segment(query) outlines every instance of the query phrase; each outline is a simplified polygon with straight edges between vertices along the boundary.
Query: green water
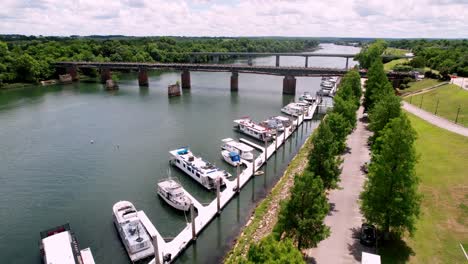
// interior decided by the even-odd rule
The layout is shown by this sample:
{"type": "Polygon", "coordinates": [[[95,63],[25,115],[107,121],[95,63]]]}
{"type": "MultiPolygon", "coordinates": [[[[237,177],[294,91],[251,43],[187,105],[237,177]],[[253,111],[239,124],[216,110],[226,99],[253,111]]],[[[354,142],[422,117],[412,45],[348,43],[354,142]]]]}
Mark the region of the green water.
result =
{"type": "MultiPolygon", "coordinates": [[[[136,73],[123,74],[119,79],[120,91],[105,92],[101,84],[81,82],[72,84],[0,92],[0,254],[3,263],[40,263],[38,244],[40,231],[68,222],[74,231],[82,248],[91,247],[96,263],[130,263],[112,223],[112,205],[119,200],[130,200],[139,210],[143,210],[164,237],[174,237],[186,226],[185,216],[168,206],[156,195],[155,186],[158,179],[167,177],[168,163],[168,151],[181,146],[190,146],[193,152],[223,168],[232,169],[221,159],[219,151],[222,138],[241,136],[232,130],[232,120],[247,115],[258,121],[280,113],[280,108],[295,97],[282,95],[282,77],[262,75],[239,74],[239,93],[229,92],[230,73],[191,73],[192,90],[185,90],[181,97],[167,98],[167,86],[181,78],[178,72],[151,72],[149,88],[138,88],[136,73]]],[[[305,123],[269,161],[262,176],[257,177],[246,185],[239,196],[235,197],[224,209],[220,217],[216,218],[201,234],[196,243],[191,245],[178,259],[177,263],[215,263],[220,261],[249,217],[255,205],[271,188],[282,174],[286,166],[308,136],[318,124],[318,120],[305,123]]],[[[173,167],[172,176],[178,177],[185,189],[202,202],[210,202],[215,196],[173,167]]],[[[319,78],[297,78],[297,97],[304,91],[314,92],[319,89],[319,78]]],[[[314,58],[308,65],[344,67],[344,59],[314,58]]],[[[321,52],[356,53],[356,48],[326,45],[321,52]]],[[[284,65],[302,65],[303,60],[299,58],[281,58],[284,65]]],[[[274,57],[256,59],[254,63],[274,65],[274,57]]]]}

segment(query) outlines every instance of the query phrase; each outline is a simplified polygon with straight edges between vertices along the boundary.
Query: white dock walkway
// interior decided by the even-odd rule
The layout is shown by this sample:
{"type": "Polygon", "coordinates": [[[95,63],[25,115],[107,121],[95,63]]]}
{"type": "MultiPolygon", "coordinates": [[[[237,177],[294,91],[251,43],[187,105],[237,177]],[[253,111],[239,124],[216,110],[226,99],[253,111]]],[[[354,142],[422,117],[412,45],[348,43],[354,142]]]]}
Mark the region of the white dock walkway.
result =
{"type": "MultiPolygon", "coordinates": [[[[173,240],[166,242],[156,229],[151,230],[151,234],[157,237],[158,253],[158,263],[155,258],[149,263],[152,264],[171,263],[190,243],[194,238],[192,235],[192,224],[188,223],[187,225],[173,240]],[[163,262],[163,257],[169,254],[171,255],[171,260],[163,262]]],[[[209,204],[204,206],[191,195],[187,192],[186,192],[192,201],[195,207],[198,211],[198,215],[194,218],[195,226],[195,238],[216,216],[218,212],[217,205],[217,197],[209,204]]],[[[264,147],[261,146],[242,138],[239,140],[262,151],[262,154],[257,157],[253,162],[242,160],[242,163],[247,167],[239,174],[239,192],[247,182],[248,182],[258,168],[259,169],[265,161],[265,156],[264,147]]],[[[237,185],[238,184],[237,177],[233,177],[233,180],[225,180],[226,187],[220,194],[220,210],[225,207],[230,200],[236,195],[237,185]]],[[[283,144],[285,140],[291,136],[295,131],[290,128],[286,128],[284,132],[276,137],[274,141],[268,145],[267,149],[266,158],[270,158],[276,150],[278,148],[283,144]]],[[[296,121],[300,126],[303,122],[305,117],[301,116],[296,121]]],[[[314,114],[317,107],[316,103],[312,110],[314,114]]]]}

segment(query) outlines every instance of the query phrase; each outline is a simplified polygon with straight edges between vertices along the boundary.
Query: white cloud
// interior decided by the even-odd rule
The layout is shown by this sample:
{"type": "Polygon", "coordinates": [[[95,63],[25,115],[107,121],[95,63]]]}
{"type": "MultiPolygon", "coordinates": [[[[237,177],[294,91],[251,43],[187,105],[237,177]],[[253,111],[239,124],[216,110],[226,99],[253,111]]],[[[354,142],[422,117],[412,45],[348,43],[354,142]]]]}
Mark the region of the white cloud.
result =
{"type": "Polygon", "coordinates": [[[2,7],[0,11],[0,33],[7,34],[12,33],[32,35],[68,35],[117,34],[143,36],[154,35],[219,36],[331,36],[354,37],[421,37],[466,38],[468,34],[468,2],[464,0],[408,0],[404,1],[360,0],[193,0],[124,0],[117,1],[105,0],[2,0],[2,7]]]}

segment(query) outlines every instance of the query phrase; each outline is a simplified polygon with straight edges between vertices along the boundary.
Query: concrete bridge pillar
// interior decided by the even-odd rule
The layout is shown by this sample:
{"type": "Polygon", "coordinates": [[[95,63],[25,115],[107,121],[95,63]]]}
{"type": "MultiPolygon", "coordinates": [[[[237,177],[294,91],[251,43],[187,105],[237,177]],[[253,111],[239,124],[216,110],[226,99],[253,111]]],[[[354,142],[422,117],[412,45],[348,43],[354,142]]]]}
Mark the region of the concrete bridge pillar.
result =
{"type": "Polygon", "coordinates": [[[283,82],[283,94],[285,94],[294,95],[296,91],[296,79],[295,77],[291,75],[288,75],[284,77],[283,82]]]}
{"type": "Polygon", "coordinates": [[[217,56],[213,56],[213,62],[214,64],[218,64],[219,62],[219,56],[215,55],[217,56]]]}
{"type": "Polygon", "coordinates": [[[232,72],[231,78],[230,81],[231,87],[231,91],[238,91],[238,74],[239,76],[238,72],[232,72]]]}
{"type": "Polygon", "coordinates": [[[74,65],[72,66],[67,67],[67,73],[71,76],[72,80],[72,81],[76,81],[79,80],[78,68],[74,65]]]}
{"type": "Polygon", "coordinates": [[[111,72],[109,68],[101,68],[101,81],[102,83],[106,83],[106,81],[112,79],[111,72]]]}
{"type": "Polygon", "coordinates": [[[249,56],[248,59],[248,65],[251,66],[253,65],[253,60],[251,56],[249,56]]]}
{"type": "Polygon", "coordinates": [[[306,56],[305,59],[305,68],[309,67],[308,66],[308,58],[310,57],[306,56]]]}
{"type": "Polygon", "coordinates": [[[191,84],[190,73],[188,70],[183,70],[181,77],[182,89],[189,89],[191,88],[191,84]]]}
{"type": "Polygon", "coordinates": [[[139,68],[138,76],[138,80],[139,86],[148,86],[149,82],[148,80],[148,76],[147,69],[145,68],[139,68]]]}
{"type": "Polygon", "coordinates": [[[276,67],[278,67],[280,66],[280,57],[278,54],[276,57],[276,65],[275,63],[276,67]]]}
{"type": "Polygon", "coordinates": [[[348,65],[349,59],[347,56],[346,61],[346,65],[345,69],[348,70],[348,65]]]}

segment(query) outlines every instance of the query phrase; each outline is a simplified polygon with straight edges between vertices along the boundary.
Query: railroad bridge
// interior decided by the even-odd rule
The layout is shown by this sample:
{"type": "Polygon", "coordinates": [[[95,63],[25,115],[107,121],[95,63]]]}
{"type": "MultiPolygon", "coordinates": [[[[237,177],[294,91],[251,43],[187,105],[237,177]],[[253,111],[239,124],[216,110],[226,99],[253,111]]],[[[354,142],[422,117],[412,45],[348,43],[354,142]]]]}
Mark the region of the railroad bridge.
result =
{"type": "Polygon", "coordinates": [[[101,81],[104,83],[111,78],[111,70],[133,70],[138,71],[139,86],[148,86],[148,75],[147,71],[155,69],[181,71],[181,83],[183,89],[191,89],[190,71],[217,72],[231,72],[230,87],[232,91],[238,91],[239,88],[238,83],[239,73],[267,74],[271,75],[284,76],[283,83],[283,94],[295,94],[296,88],[296,77],[341,76],[345,74],[348,70],[348,62],[349,58],[353,58],[356,54],[331,54],[309,53],[262,53],[214,52],[200,52],[196,53],[190,53],[190,58],[197,56],[212,56],[215,63],[207,64],[185,63],[163,63],[117,62],[58,62],[54,64],[58,68],[65,68],[74,81],[79,80],[78,71],[79,68],[91,68],[98,69],[101,74],[101,81]],[[345,68],[334,68],[308,67],[308,57],[340,57],[346,59],[346,63],[345,68]],[[280,66],[280,56],[296,56],[305,57],[305,67],[294,67],[280,66]],[[252,65],[251,58],[260,56],[276,56],[276,66],[252,65]],[[248,65],[236,64],[218,64],[220,55],[224,58],[231,56],[241,57],[244,56],[249,58],[248,65]]]}

